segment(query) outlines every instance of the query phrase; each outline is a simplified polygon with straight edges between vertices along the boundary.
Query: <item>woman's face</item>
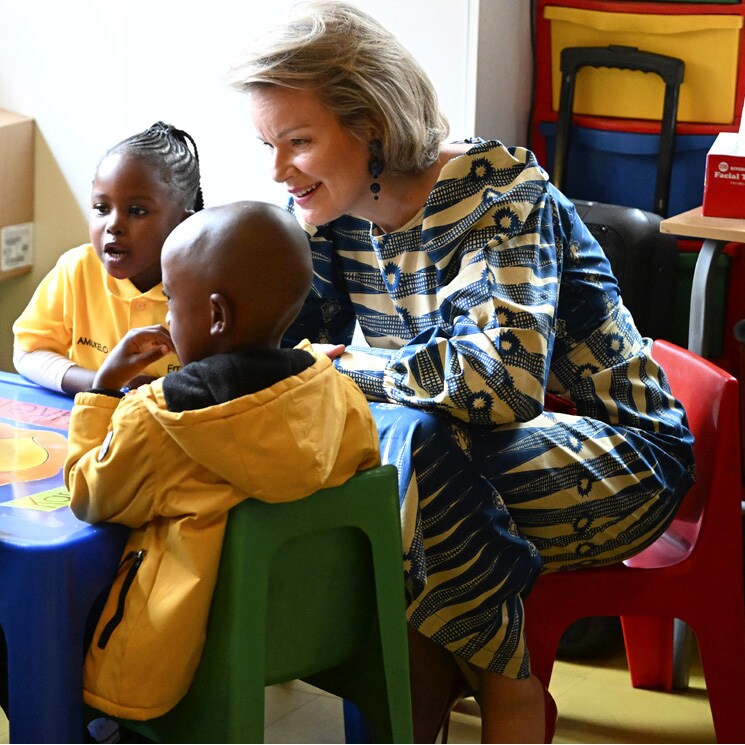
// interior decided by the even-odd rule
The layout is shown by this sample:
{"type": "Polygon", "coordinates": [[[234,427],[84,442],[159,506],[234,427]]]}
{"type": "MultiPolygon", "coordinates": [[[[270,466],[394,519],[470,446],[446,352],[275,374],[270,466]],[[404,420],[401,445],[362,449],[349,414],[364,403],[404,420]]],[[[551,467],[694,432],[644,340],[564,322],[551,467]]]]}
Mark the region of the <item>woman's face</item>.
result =
{"type": "Polygon", "coordinates": [[[311,225],[322,225],[344,214],[353,214],[364,218],[374,203],[369,187],[372,179],[367,169],[371,155],[367,145],[354,137],[324,105],[314,91],[302,89],[291,89],[273,85],[260,87],[249,94],[252,121],[259,137],[272,152],[272,175],[275,181],[283,183],[294,200],[299,217],[311,225]]]}

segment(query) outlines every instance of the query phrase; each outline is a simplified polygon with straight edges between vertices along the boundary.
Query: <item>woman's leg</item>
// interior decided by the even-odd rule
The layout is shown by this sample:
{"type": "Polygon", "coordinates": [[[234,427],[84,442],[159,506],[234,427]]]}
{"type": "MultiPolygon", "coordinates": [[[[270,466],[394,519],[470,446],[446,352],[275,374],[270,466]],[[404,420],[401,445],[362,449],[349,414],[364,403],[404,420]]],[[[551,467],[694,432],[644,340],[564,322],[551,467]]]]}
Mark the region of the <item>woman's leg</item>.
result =
{"type": "Polygon", "coordinates": [[[524,643],[521,594],[529,588],[542,566],[537,550],[520,533],[501,499],[479,468],[455,439],[461,432],[453,429],[453,419],[405,407],[371,404],[380,434],[382,460],[398,467],[401,502],[408,619],[411,625],[425,636],[468,662],[516,677],[529,675],[524,643]]]}
{"type": "MultiPolygon", "coordinates": [[[[548,712],[552,721],[547,721],[546,703],[544,686],[535,675],[522,679],[513,679],[481,669],[479,673],[478,699],[480,707],[483,743],[545,743],[547,728],[552,734],[555,727],[555,712],[548,712]]],[[[445,719],[455,704],[468,693],[470,688],[453,655],[409,626],[409,649],[414,739],[414,743],[434,743],[442,728],[445,719]]]]}
{"type": "Polygon", "coordinates": [[[486,476],[498,491],[520,531],[540,552],[544,572],[620,562],[646,548],[662,533],[672,519],[692,480],[685,466],[653,437],[639,431],[614,427],[593,419],[559,414],[546,413],[529,422],[498,427],[474,440],[475,455],[486,476]]]}
{"type": "MultiPolygon", "coordinates": [[[[403,407],[371,404],[381,437],[382,459],[399,467],[409,622],[433,643],[484,671],[484,741],[543,741],[536,728],[545,728],[543,689],[530,674],[523,631],[522,598],[545,561],[551,569],[619,561],[647,546],[665,527],[683,494],[668,485],[688,486],[686,470],[661,448],[647,442],[642,434],[622,431],[591,419],[545,414],[528,423],[491,428],[471,427],[445,417],[403,407]]],[[[420,644],[412,653],[412,684],[423,724],[438,728],[447,700],[448,682],[432,690],[430,672],[443,662],[420,644]]],[[[423,728],[418,736],[431,737],[423,728]]]]}
{"type": "Polygon", "coordinates": [[[513,675],[528,674],[523,640],[521,591],[529,586],[541,567],[537,551],[521,536],[493,487],[482,476],[467,452],[454,440],[453,420],[410,408],[372,405],[381,437],[381,450],[384,462],[395,464],[399,471],[407,588],[409,595],[409,649],[415,742],[434,742],[448,711],[466,693],[479,685],[475,680],[469,685],[454,654],[467,661],[474,654],[488,665],[496,654],[499,667],[507,666],[513,675]]]}
{"type": "Polygon", "coordinates": [[[467,692],[468,687],[465,679],[454,659],[453,655],[409,625],[408,630],[414,740],[415,743],[434,743],[450,710],[467,692]]]}
{"type": "Polygon", "coordinates": [[[486,671],[481,671],[479,699],[481,711],[482,735],[482,743],[544,743],[547,739],[546,734],[547,728],[553,733],[555,721],[546,722],[544,686],[536,676],[532,675],[528,678],[514,679],[486,671]]]}

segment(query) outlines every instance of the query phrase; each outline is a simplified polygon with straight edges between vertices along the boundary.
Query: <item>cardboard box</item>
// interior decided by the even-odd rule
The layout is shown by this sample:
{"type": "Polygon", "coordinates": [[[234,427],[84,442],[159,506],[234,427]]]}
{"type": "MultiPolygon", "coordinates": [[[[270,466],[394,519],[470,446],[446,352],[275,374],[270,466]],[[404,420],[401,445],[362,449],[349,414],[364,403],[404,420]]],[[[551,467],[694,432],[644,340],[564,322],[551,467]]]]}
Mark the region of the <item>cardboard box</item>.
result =
{"type": "MultiPolygon", "coordinates": [[[[5,231],[5,235],[13,238],[13,243],[17,243],[16,233],[27,234],[29,225],[33,222],[34,194],[34,119],[8,110],[0,109],[0,231],[10,227],[11,231],[5,231]]],[[[5,261],[6,271],[0,270],[0,279],[31,270],[31,266],[10,267],[5,261]]],[[[7,258],[12,263],[17,252],[15,245],[7,258]]],[[[4,257],[0,256],[0,266],[4,257]]]]}
{"type": "Polygon", "coordinates": [[[723,132],[718,135],[707,155],[702,215],[710,217],[745,218],[745,137],[740,132],[723,132]]]}

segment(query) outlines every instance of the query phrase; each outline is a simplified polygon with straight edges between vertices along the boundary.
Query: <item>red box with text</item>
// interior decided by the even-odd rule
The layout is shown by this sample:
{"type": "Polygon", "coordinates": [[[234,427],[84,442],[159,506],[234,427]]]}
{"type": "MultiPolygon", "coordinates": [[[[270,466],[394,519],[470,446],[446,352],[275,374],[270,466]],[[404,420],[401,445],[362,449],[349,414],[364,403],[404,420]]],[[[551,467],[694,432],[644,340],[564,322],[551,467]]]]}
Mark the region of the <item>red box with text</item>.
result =
{"type": "Polygon", "coordinates": [[[703,215],[713,217],[745,218],[745,140],[739,132],[722,132],[717,137],[707,155],[703,202],[703,215]]]}

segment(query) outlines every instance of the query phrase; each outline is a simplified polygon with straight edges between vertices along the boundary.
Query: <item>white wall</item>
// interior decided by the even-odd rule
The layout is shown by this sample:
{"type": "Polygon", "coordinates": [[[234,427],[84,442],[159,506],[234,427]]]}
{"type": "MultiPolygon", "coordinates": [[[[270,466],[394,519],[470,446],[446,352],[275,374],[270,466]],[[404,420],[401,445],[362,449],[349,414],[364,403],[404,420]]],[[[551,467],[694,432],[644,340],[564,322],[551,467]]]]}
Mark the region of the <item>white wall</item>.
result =
{"type": "MultiPolygon", "coordinates": [[[[281,18],[293,1],[280,0],[264,3],[248,0],[129,0],[120,3],[86,0],[0,0],[2,19],[0,31],[0,105],[34,117],[83,211],[86,207],[93,168],[105,148],[161,118],[191,132],[197,143],[203,163],[205,197],[208,203],[265,196],[267,176],[250,132],[243,97],[226,86],[223,80],[231,62],[259,28],[281,18]]],[[[467,132],[466,109],[468,0],[426,0],[427,21],[421,21],[422,3],[403,0],[362,0],[359,4],[395,31],[430,73],[442,95],[442,103],[457,133],[467,132]],[[446,18],[448,42],[444,51],[423,32],[442,26],[446,18]]]]}
{"type": "MultiPolygon", "coordinates": [[[[224,76],[244,45],[265,26],[280,20],[295,0],[128,0],[121,2],[82,0],[0,0],[0,106],[36,118],[35,272],[0,283],[0,369],[10,369],[11,326],[41,278],[63,251],[88,239],[86,224],[90,183],[98,159],[110,145],[160,119],[191,132],[199,147],[206,204],[253,198],[284,203],[284,192],[270,181],[261,148],[250,130],[244,98],[224,84],[224,76]]],[[[515,89],[531,56],[523,42],[527,31],[513,26],[526,23],[529,0],[358,0],[358,4],[388,26],[416,56],[434,81],[455,138],[479,134],[522,144],[526,103],[515,105],[515,89]],[[481,51],[487,55],[484,65],[486,78],[475,75],[481,51]],[[479,108],[474,101],[480,89],[485,92],[479,108]],[[499,90],[510,92],[500,99],[499,90]]],[[[527,102],[527,89],[520,93],[527,102]]]]}
{"type": "Polygon", "coordinates": [[[477,60],[471,69],[475,71],[475,80],[471,81],[475,87],[474,132],[487,139],[498,139],[509,145],[526,145],[530,110],[530,92],[533,66],[530,33],[530,18],[531,0],[481,0],[476,20],[478,28],[477,60]]]}

